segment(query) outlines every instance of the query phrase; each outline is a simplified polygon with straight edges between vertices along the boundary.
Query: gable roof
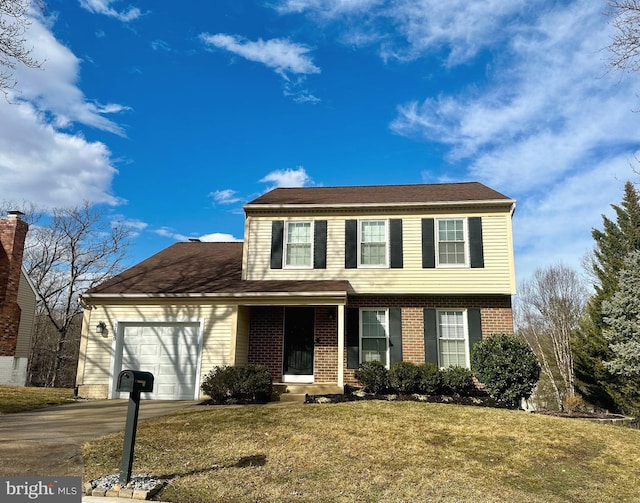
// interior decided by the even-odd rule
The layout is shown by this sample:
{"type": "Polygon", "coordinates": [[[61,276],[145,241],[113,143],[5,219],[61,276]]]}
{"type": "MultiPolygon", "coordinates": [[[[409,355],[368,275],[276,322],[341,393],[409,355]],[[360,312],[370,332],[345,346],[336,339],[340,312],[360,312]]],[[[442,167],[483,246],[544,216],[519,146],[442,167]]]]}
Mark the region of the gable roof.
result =
{"type": "Polygon", "coordinates": [[[257,205],[349,205],[372,204],[382,205],[391,204],[416,203],[428,204],[437,203],[451,203],[493,201],[508,203],[514,202],[510,198],[478,182],[465,182],[461,183],[396,185],[360,186],[318,187],[288,188],[276,188],[248,203],[245,207],[249,207],[257,205]]]}
{"type": "Polygon", "coordinates": [[[246,281],[241,278],[243,242],[222,243],[218,242],[185,242],[172,245],[118,275],[87,291],[83,298],[129,295],[186,296],[190,295],[223,294],[233,295],[307,293],[325,293],[346,292],[349,287],[348,281],[302,281],[288,280],[246,281]]]}

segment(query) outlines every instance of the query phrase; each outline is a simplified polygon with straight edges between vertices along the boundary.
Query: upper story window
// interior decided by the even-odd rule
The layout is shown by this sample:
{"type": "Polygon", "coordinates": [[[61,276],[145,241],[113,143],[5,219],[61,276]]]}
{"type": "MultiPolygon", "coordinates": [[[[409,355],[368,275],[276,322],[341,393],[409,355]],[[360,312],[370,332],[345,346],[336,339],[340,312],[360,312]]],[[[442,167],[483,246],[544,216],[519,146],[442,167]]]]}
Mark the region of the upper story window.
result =
{"type": "Polygon", "coordinates": [[[437,249],[438,265],[443,266],[467,266],[467,241],[466,220],[461,218],[459,219],[441,219],[437,221],[437,249]]]}
{"type": "Polygon", "coordinates": [[[312,222],[287,222],[285,234],[285,267],[298,267],[303,268],[312,267],[313,249],[313,231],[312,222]]]}
{"type": "Polygon", "coordinates": [[[359,266],[375,266],[388,267],[388,243],[387,220],[361,220],[359,227],[359,266]]]}

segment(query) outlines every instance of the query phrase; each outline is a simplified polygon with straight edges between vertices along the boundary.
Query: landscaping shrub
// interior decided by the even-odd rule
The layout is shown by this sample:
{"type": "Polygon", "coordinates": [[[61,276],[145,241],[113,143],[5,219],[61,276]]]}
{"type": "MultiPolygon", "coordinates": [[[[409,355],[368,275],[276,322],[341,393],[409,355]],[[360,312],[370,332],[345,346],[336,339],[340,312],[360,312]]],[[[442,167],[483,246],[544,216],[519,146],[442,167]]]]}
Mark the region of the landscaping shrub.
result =
{"type": "Polygon", "coordinates": [[[473,373],[468,369],[464,367],[453,366],[441,370],[440,373],[442,381],[442,390],[443,394],[466,396],[470,395],[475,389],[473,378],[473,373]]]}
{"type": "Polygon", "coordinates": [[[391,364],[389,371],[389,382],[392,389],[399,393],[406,393],[411,394],[418,391],[421,378],[421,372],[419,367],[411,362],[400,361],[391,364]]]}
{"type": "Polygon", "coordinates": [[[375,361],[362,363],[355,371],[354,375],[366,391],[373,393],[379,393],[389,389],[389,372],[381,362],[375,361]]]}
{"type": "Polygon", "coordinates": [[[486,387],[487,392],[493,397],[511,407],[518,407],[522,399],[529,398],[540,376],[540,366],[534,353],[525,342],[513,335],[505,334],[498,334],[478,342],[473,348],[471,354],[471,366],[476,376],[486,387]]]}
{"type": "Polygon", "coordinates": [[[418,366],[419,377],[418,390],[419,393],[430,395],[440,394],[442,391],[442,375],[437,365],[433,363],[425,363],[418,366]]]}
{"type": "Polygon", "coordinates": [[[243,367],[216,366],[205,377],[201,386],[202,391],[216,403],[240,402],[245,403],[265,403],[269,401],[272,389],[272,376],[266,367],[259,365],[250,365],[243,367]]]}

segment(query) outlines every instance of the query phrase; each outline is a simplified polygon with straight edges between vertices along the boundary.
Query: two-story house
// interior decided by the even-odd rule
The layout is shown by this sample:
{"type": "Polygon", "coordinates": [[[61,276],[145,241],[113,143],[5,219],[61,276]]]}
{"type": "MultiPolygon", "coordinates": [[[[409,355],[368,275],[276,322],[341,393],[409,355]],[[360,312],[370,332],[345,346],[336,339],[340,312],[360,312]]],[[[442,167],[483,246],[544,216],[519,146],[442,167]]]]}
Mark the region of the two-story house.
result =
{"type": "Polygon", "coordinates": [[[85,313],[77,379],[80,396],[119,397],[113,382],[123,367],[153,372],[156,386],[149,398],[198,399],[201,377],[217,365],[263,364],[269,368],[276,383],[332,384],[336,389],[355,382],[354,371],[362,361],[379,360],[388,365],[396,361],[433,362],[443,367],[454,365],[469,366],[470,349],[480,337],[513,330],[511,296],[516,293],[511,224],[515,201],[481,184],[476,182],[425,185],[277,188],[246,204],[243,243],[188,242],[175,244],[84,294],[85,313]]]}

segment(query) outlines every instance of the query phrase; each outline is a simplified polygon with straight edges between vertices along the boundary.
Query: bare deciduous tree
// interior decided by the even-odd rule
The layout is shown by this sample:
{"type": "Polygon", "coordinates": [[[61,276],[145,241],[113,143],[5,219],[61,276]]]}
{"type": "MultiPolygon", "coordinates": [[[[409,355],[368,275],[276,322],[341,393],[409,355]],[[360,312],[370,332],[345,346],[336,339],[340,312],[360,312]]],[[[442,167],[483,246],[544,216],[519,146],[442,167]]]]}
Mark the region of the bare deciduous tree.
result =
{"type": "Polygon", "coordinates": [[[82,310],[78,296],[84,291],[106,280],[121,270],[129,243],[129,228],[120,224],[106,221],[101,213],[86,203],[78,208],[54,209],[48,222],[42,226],[36,221],[30,226],[24,256],[24,266],[36,289],[41,315],[48,319],[56,334],[54,343],[49,342],[53,354],[51,368],[46,370],[50,378],[44,384],[51,386],[59,386],[61,382],[61,370],[69,353],[66,349],[70,333],[82,310]]]}
{"type": "Polygon", "coordinates": [[[518,331],[527,341],[541,363],[542,371],[550,381],[559,409],[563,408],[564,398],[575,394],[575,381],[573,367],[573,358],[570,345],[570,338],[584,312],[588,296],[587,290],[579,275],[572,269],[563,265],[556,265],[536,270],[531,279],[522,283],[520,287],[520,292],[516,299],[516,322],[518,331]]]}
{"type": "Polygon", "coordinates": [[[18,63],[34,69],[42,64],[31,57],[32,48],[28,47],[25,35],[30,24],[29,9],[34,4],[34,0],[0,0],[0,68],[0,91],[6,93],[15,86],[16,82],[13,78],[13,73],[18,63]]]}

